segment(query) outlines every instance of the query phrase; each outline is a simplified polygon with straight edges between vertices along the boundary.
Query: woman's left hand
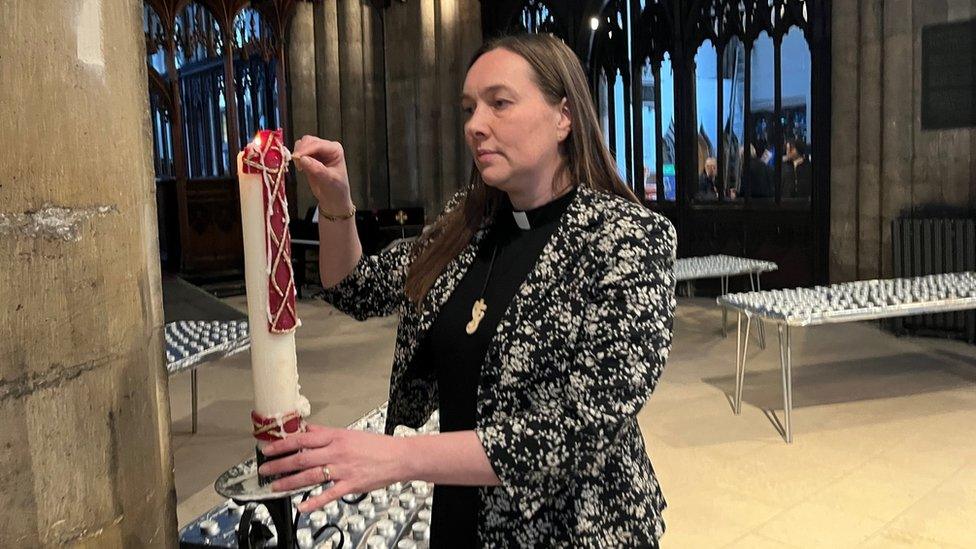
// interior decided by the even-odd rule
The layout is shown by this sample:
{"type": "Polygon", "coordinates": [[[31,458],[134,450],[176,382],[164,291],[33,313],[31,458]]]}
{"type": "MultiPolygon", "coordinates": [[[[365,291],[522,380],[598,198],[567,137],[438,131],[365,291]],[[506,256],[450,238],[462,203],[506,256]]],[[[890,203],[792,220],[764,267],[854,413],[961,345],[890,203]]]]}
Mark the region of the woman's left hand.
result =
{"type": "Polygon", "coordinates": [[[267,445],[262,451],[268,458],[297,451],[294,455],[267,461],[259,468],[259,473],[264,476],[292,473],[274,481],[271,486],[274,491],[284,491],[307,486],[313,486],[330,481],[334,482],[321,495],[311,498],[298,506],[299,511],[306,512],[322,507],[328,503],[348,494],[361,494],[400,481],[407,480],[406,462],[403,450],[403,439],[373,433],[314,425],[309,425],[307,431],[267,445]]]}

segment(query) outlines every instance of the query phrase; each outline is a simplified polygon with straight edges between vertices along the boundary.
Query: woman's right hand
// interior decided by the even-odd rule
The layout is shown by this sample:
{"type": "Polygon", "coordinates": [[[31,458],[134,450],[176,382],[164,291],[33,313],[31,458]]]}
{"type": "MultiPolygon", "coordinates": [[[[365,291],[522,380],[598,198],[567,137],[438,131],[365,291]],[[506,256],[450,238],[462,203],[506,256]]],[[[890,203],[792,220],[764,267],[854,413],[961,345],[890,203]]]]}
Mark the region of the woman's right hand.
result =
{"type": "Polygon", "coordinates": [[[349,180],[342,146],[339,142],[326,140],[306,134],[296,142],[292,154],[298,170],[304,171],[307,175],[311,190],[324,212],[335,215],[350,211],[353,205],[351,198],[349,180]]]}

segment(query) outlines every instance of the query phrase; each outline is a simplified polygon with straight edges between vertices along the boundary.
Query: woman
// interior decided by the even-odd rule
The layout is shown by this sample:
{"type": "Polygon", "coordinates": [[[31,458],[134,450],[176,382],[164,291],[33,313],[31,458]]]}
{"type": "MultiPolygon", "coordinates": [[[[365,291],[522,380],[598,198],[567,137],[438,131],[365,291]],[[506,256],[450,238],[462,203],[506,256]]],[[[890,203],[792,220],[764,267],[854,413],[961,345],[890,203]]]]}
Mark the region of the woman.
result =
{"type": "Polygon", "coordinates": [[[661,513],[665,506],[635,417],[654,388],[670,349],[673,308],[675,234],[666,219],[641,207],[616,172],[615,161],[604,146],[584,75],[572,51],[556,38],[540,35],[496,38],[477,52],[466,76],[461,102],[465,115],[464,136],[475,160],[469,187],[455,196],[430,230],[412,247],[404,245],[374,257],[363,257],[356,233],[342,148],[336,143],[305,136],[295,146],[300,168],[307,172],[320,207],[321,269],[328,302],[359,319],[400,312],[386,431],[399,424],[418,427],[439,407],[441,434],[402,438],[321,427],[268,446],[270,456],[302,448],[299,454],[264,464],[263,474],[292,473],[273,485],[278,489],[335,481],[333,486],[301,507],[308,511],[348,493],[360,493],[398,481],[420,479],[435,483],[431,545],[444,547],[554,545],[655,546],[664,529],[661,513]]]}

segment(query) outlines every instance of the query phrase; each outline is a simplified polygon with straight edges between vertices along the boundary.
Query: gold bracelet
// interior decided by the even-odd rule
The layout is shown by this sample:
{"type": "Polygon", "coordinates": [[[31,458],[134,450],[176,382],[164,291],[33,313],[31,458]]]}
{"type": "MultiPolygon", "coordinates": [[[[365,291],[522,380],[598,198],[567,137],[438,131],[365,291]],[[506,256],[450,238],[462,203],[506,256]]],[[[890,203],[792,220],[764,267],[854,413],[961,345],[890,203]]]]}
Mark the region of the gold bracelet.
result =
{"type": "Polygon", "coordinates": [[[332,222],[350,219],[354,216],[357,210],[354,204],[353,204],[350,211],[348,213],[339,215],[330,215],[324,212],[320,206],[319,211],[319,216],[321,219],[325,219],[332,222]]]}

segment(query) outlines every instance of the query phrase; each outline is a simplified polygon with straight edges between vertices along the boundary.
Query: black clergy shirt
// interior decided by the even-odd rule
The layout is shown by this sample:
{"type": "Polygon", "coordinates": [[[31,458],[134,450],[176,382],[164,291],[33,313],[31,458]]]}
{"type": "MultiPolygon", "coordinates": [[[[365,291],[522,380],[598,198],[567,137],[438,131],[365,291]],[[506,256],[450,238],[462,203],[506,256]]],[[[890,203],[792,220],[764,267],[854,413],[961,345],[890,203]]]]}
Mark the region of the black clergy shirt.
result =
{"type": "MultiPolygon", "coordinates": [[[[507,197],[496,214],[496,220],[483,240],[474,261],[445,304],[430,329],[424,342],[423,351],[427,365],[436,371],[438,385],[441,432],[472,430],[476,427],[476,413],[480,370],[496,328],[517,290],[533,267],[576,193],[575,189],[539,208],[524,212],[529,228],[519,228],[507,197]],[[484,298],[487,308],[476,332],[469,336],[464,329],[472,319],[472,306],[480,298],[484,298]]],[[[431,520],[431,547],[471,547],[477,544],[476,531],[480,506],[477,487],[436,485],[431,520]]]]}

